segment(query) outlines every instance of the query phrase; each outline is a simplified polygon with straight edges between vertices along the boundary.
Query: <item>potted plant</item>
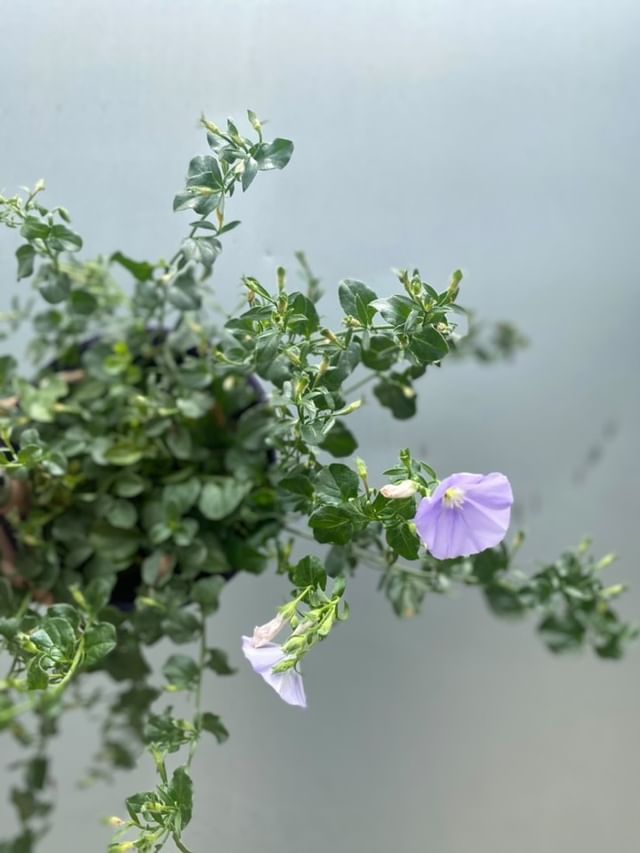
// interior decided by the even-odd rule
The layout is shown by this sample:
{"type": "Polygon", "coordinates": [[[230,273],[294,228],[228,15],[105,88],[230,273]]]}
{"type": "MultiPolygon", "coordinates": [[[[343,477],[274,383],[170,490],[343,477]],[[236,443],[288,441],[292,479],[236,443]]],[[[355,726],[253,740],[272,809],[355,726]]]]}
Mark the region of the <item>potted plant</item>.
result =
{"type": "Polygon", "coordinates": [[[202,118],[210,152],[190,161],[185,187],[175,197],[173,209],[190,213],[188,234],[170,260],[137,261],[120,252],[90,261],[77,260],[83,244],[63,207],[44,207],[41,183],[25,196],[0,197],[0,221],[18,235],[18,279],[31,280],[37,299],[16,302],[7,318],[11,327],[29,319],[34,331],[26,370],[10,352],[0,358],[0,428],[3,500],[0,518],[0,641],[6,665],[0,684],[0,728],[27,747],[23,785],[13,795],[23,830],[0,848],[5,853],[30,851],[45,831],[49,817],[47,742],[68,707],[94,701],[86,688],[95,673],[110,675],[119,689],[106,720],[102,761],[92,771],[131,766],[138,758],[132,732],[154,760],[158,787],[127,798],[127,817],[110,819],[117,832],[110,850],[159,850],[168,842],[188,851],[183,834],[192,817],[191,765],[199,743],[208,733],[222,743],[228,732],[216,712],[202,705],[202,678],[232,673],[225,653],[210,647],[205,630],[226,583],[238,570],[258,574],[273,564],[289,594],[281,608],[241,640],[249,665],[291,706],[306,706],[301,661],[350,614],[345,596],[349,578],[360,564],[379,570],[381,588],[400,617],[416,614],[426,593],[443,593],[455,582],[479,587],[493,613],[511,616],[534,612],[544,641],[555,652],[590,644],[601,657],[618,658],[636,630],[620,620],[610,604],[623,587],[603,585],[599,569],[584,545],[528,577],[512,569],[521,536],[506,543],[513,494],[504,474],[453,474],[443,478],[406,448],[390,459],[385,483],[372,483],[347,419],[364,401],[355,393],[370,382],[374,399],[401,421],[416,414],[416,381],[447,358],[473,355],[486,361],[509,354],[522,343],[515,329],[503,324],[484,342],[473,325],[465,338],[458,334],[460,271],[440,290],[424,282],[418,271],[401,270],[393,292],[381,298],[363,282],[345,279],[337,289],[344,320],[335,330],[324,326],[319,312],[320,286],[300,254],[303,286],[296,288],[280,267],[272,285],[245,275],[243,307],[228,317],[215,313],[211,277],[227,233],[240,224],[225,214],[236,189],[247,190],[259,172],[285,168],[294,148],[288,139],[264,140],[262,122],[248,111],[254,137],[246,138],[230,120],[223,129],[202,118]],[[173,651],[158,674],[151,671],[144,650],[164,637],[189,649],[173,651]],[[192,694],[191,718],[177,717],[166,704],[165,691],[192,694]],[[308,553],[293,557],[296,540],[308,553]]]}

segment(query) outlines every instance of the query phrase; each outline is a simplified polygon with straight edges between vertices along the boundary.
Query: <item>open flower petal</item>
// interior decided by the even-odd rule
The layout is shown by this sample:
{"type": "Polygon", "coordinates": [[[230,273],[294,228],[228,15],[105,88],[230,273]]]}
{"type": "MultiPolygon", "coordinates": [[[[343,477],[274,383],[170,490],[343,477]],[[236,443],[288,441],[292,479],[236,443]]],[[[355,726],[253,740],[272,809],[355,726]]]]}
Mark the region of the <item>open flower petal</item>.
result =
{"type": "Polygon", "coordinates": [[[274,672],[272,668],[288,657],[279,644],[269,643],[256,647],[252,637],[242,636],[242,651],[255,672],[261,676],[278,694],[284,701],[291,705],[306,708],[307,704],[302,675],[293,668],[284,672],[274,672]]]}
{"type": "Polygon", "coordinates": [[[452,475],[441,482],[431,496],[421,501],[415,519],[417,531],[426,548],[438,559],[449,559],[476,554],[500,543],[505,537],[510,521],[513,493],[508,479],[501,473],[482,474],[460,473],[452,475]]]}

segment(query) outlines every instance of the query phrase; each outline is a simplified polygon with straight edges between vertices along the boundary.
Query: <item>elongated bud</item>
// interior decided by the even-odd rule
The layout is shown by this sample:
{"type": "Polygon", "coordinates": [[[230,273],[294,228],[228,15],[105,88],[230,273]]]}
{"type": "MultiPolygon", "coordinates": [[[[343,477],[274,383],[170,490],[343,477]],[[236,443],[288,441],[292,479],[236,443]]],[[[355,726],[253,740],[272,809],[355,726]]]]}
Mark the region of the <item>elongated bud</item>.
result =
{"type": "Polygon", "coordinates": [[[608,598],[613,598],[618,596],[625,592],[626,588],[623,584],[617,584],[605,588],[602,592],[603,597],[608,598]]]}
{"type": "Polygon", "coordinates": [[[615,554],[610,553],[601,558],[596,565],[596,570],[601,570],[606,568],[616,561],[617,558],[615,554]]]}
{"type": "Polygon", "coordinates": [[[284,652],[288,654],[293,654],[305,648],[307,643],[306,638],[302,635],[292,635],[286,643],[282,647],[284,652]]]}
{"type": "Polygon", "coordinates": [[[334,416],[342,416],[350,414],[358,410],[362,405],[362,400],[361,399],[353,401],[353,402],[334,412],[334,416]]]}
{"type": "Polygon", "coordinates": [[[450,283],[448,289],[447,294],[452,302],[455,301],[459,293],[459,285],[462,280],[463,276],[461,270],[455,270],[452,275],[450,283]]]}
{"type": "Polygon", "coordinates": [[[329,362],[325,357],[323,359],[318,367],[318,371],[317,373],[318,377],[322,377],[326,373],[330,366],[329,362]]]}
{"type": "Polygon", "coordinates": [[[364,481],[366,481],[368,477],[368,470],[365,462],[359,457],[355,459],[356,469],[359,477],[364,481]]]}
{"type": "Polygon", "coordinates": [[[387,484],[380,489],[380,494],[387,499],[402,499],[412,497],[418,490],[417,484],[411,480],[405,480],[395,484],[387,484]]]}
{"type": "Polygon", "coordinates": [[[313,627],[315,623],[312,620],[306,619],[299,623],[293,632],[292,637],[300,636],[306,633],[309,629],[313,627]]]}
{"type": "Polygon", "coordinates": [[[215,135],[221,134],[220,128],[213,122],[209,120],[202,116],[201,121],[202,126],[206,128],[210,132],[215,135]]]}
{"type": "Polygon", "coordinates": [[[328,340],[337,345],[342,346],[340,342],[334,333],[326,328],[321,330],[321,334],[328,340]]]}
{"type": "Polygon", "coordinates": [[[307,389],[309,385],[309,378],[306,376],[304,376],[295,381],[294,388],[294,395],[296,400],[299,401],[307,389]]]}
{"type": "Polygon", "coordinates": [[[280,632],[288,621],[280,611],[273,619],[263,625],[255,627],[253,632],[252,643],[255,648],[259,648],[271,642],[280,632]]]}

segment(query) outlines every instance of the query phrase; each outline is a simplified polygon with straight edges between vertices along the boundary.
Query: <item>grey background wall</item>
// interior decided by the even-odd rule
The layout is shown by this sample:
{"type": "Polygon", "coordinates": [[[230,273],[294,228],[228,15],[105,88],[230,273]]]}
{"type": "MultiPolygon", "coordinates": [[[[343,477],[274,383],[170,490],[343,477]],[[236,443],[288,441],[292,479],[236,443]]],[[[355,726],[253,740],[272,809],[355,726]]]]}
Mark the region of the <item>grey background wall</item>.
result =
{"type": "MultiPolygon", "coordinates": [[[[393,266],[419,266],[428,279],[442,284],[457,265],[465,269],[465,301],[487,318],[511,318],[531,337],[533,345],[514,365],[485,369],[469,364],[446,367],[422,385],[419,418],[396,425],[384,413],[362,415],[363,453],[377,472],[390,462],[390,449],[411,444],[441,471],[500,469],[511,475],[528,541],[523,557],[532,565],[591,534],[599,551],[617,550],[622,559],[610,573],[636,587],[624,605],[629,616],[640,613],[637,531],[638,496],[637,261],[640,7],[631,0],[475,0],[324,1],[122,0],[3,0],[0,4],[0,187],[6,192],[46,176],[50,201],[68,206],[91,254],[120,248],[137,258],[171,254],[186,224],[169,210],[190,156],[205,149],[195,121],[202,109],[219,121],[250,106],[297,145],[294,160],[283,174],[265,175],[234,208],[244,227],[230,236],[216,275],[222,300],[233,301],[242,271],[267,278],[303,247],[324,281],[329,318],[339,278],[352,275],[391,291],[393,266]],[[576,479],[594,443],[603,445],[602,459],[576,479]]],[[[640,698],[637,650],[622,664],[550,657],[528,625],[496,623],[472,592],[429,602],[420,620],[399,624],[375,591],[375,576],[362,572],[350,594],[354,618],[310,659],[305,671],[311,708],[302,714],[279,703],[240,661],[239,634],[270,615],[287,590],[277,579],[233,581],[211,631],[240,667],[237,677],[209,684],[207,702],[226,719],[233,736],[224,748],[207,747],[197,765],[197,814],[189,836],[194,851],[282,850],[435,853],[636,850],[640,698]]],[[[78,793],[73,786],[94,746],[95,726],[78,717],[57,744],[59,813],[44,851],[102,851],[108,835],[95,816],[119,812],[133,780],[78,793]]],[[[14,241],[0,234],[0,310],[14,291],[14,241]]],[[[151,768],[143,761],[133,784],[151,784],[151,768]]],[[[0,826],[12,826],[2,800],[0,826]]]]}

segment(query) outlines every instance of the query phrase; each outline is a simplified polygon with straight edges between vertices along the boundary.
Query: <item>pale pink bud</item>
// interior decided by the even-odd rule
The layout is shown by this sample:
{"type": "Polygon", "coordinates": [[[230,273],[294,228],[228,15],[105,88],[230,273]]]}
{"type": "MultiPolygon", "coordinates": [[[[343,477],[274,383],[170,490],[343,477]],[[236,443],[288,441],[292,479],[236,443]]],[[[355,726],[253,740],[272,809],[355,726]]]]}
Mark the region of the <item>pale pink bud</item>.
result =
{"type": "Polygon", "coordinates": [[[380,494],[389,499],[402,499],[412,497],[418,490],[417,484],[411,480],[405,480],[395,484],[387,484],[380,489],[380,494]]]}
{"type": "Polygon", "coordinates": [[[267,623],[261,626],[256,626],[253,633],[252,644],[255,648],[260,648],[270,643],[280,632],[288,621],[279,611],[274,618],[267,623]]]}

